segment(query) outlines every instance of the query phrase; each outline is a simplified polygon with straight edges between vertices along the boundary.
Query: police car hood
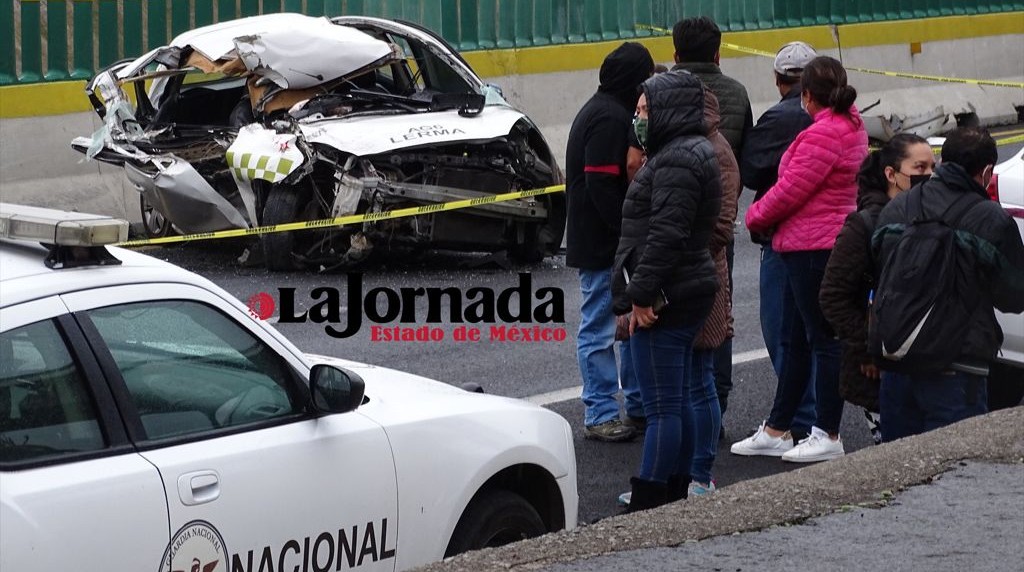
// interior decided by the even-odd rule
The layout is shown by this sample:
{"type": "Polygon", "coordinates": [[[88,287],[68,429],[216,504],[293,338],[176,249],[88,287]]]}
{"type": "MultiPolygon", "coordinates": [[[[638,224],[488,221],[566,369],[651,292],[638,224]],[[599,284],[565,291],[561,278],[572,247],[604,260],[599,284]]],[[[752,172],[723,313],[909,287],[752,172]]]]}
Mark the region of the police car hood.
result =
{"type": "Polygon", "coordinates": [[[389,115],[367,115],[352,117],[334,117],[315,121],[303,122],[300,127],[304,139],[309,143],[322,144],[356,156],[369,156],[401,149],[457,142],[485,141],[507,136],[517,122],[524,119],[525,115],[503,104],[488,104],[479,115],[464,117],[457,110],[389,115]]]}

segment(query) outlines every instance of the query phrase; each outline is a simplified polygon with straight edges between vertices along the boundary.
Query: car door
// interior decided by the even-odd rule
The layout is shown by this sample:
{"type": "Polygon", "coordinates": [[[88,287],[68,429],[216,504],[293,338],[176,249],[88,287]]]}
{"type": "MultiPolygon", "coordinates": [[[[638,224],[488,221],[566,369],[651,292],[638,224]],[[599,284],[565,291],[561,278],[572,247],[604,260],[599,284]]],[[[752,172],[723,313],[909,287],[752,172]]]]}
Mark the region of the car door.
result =
{"type": "MultiPolygon", "coordinates": [[[[1022,237],[1024,237],[1024,150],[1010,159],[996,166],[995,171],[998,175],[998,197],[1002,205],[1014,220],[1022,237]]],[[[1004,340],[1001,353],[1001,357],[1019,367],[1024,363],[1024,314],[1009,314],[996,311],[996,315],[1003,330],[1004,340]]]]}
{"type": "Polygon", "coordinates": [[[189,285],[162,284],[116,287],[64,296],[101,357],[101,364],[113,371],[127,406],[128,432],[137,442],[142,455],[160,470],[168,499],[172,537],[162,561],[162,570],[253,572],[264,570],[337,570],[343,567],[393,571],[397,546],[397,496],[392,452],[382,428],[357,412],[316,417],[307,410],[306,367],[300,358],[238,308],[208,290],[189,285]]]}
{"type": "Polygon", "coordinates": [[[155,467],[138,454],[128,440],[103,377],[79,329],[58,297],[51,297],[0,309],[0,484],[0,570],[151,570],[169,538],[166,498],[160,476],[155,467]]]}

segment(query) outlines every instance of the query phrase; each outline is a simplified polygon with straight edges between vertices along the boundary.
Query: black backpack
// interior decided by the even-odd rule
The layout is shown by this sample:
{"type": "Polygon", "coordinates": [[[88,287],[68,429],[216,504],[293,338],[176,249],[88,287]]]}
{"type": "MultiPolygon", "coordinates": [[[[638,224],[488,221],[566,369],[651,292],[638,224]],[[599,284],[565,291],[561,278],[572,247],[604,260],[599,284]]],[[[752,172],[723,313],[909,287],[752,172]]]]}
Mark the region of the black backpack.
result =
{"type": "Polygon", "coordinates": [[[965,249],[958,246],[955,231],[961,219],[981,198],[968,192],[959,198],[938,217],[926,217],[923,207],[923,186],[907,191],[907,216],[911,219],[886,260],[882,260],[869,317],[869,351],[880,368],[903,373],[919,373],[947,369],[960,354],[974,312],[981,300],[972,260],[965,249]]]}

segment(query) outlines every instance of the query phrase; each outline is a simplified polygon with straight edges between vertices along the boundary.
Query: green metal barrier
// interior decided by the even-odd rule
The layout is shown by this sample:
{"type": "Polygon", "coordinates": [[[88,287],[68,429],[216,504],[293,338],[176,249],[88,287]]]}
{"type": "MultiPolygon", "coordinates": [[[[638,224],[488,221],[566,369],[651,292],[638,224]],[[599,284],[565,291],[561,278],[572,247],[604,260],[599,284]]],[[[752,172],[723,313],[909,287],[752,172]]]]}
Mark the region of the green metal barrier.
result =
{"type": "Polygon", "coordinates": [[[929,17],[1023,11],[1024,2],[985,2],[974,0],[747,0],[461,0],[232,0],[0,0],[0,85],[87,78],[97,70],[119,59],[139,55],[194,27],[262,13],[291,12],[330,16],[356,14],[412,21],[438,32],[461,51],[601,41],[650,36],[650,32],[636,29],[636,24],[649,24],[668,29],[681,18],[705,14],[713,18],[725,32],[827,24],[841,24],[929,17]]]}

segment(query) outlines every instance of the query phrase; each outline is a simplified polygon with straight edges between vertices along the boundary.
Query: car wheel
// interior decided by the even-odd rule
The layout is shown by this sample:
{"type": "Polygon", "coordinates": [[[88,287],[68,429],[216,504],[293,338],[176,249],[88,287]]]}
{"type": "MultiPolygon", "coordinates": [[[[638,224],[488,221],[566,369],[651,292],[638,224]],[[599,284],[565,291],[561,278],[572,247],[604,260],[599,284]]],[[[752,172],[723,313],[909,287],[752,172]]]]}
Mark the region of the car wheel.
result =
{"type": "Polygon", "coordinates": [[[540,236],[542,229],[542,225],[534,223],[527,223],[522,226],[523,237],[516,240],[509,249],[509,257],[516,262],[531,264],[541,262],[544,258],[546,254],[540,236]]]}
{"type": "MultiPolygon", "coordinates": [[[[263,225],[268,226],[318,218],[319,210],[313,198],[312,189],[304,185],[297,186],[275,185],[268,194],[263,212],[263,225]]],[[[301,269],[303,265],[301,261],[314,236],[322,234],[314,231],[295,231],[266,234],[261,237],[265,264],[268,269],[274,271],[287,271],[301,269]]]]}
{"type": "Polygon", "coordinates": [[[564,197],[546,196],[539,199],[547,209],[549,214],[547,220],[543,223],[524,223],[521,227],[516,229],[517,233],[509,249],[509,257],[516,262],[529,263],[540,263],[546,256],[556,254],[561,246],[565,227],[566,215],[564,197]]]}
{"type": "Polygon", "coordinates": [[[172,225],[171,221],[153,207],[144,197],[140,195],[140,209],[144,232],[148,238],[157,238],[166,236],[170,233],[172,225]]]}
{"type": "Polygon", "coordinates": [[[452,556],[466,551],[499,546],[544,534],[548,531],[537,511],[522,497],[510,491],[502,489],[489,489],[478,494],[464,512],[451,538],[445,557],[452,556]]]}
{"type": "Polygon", "coordinates": [[[990,372],[988,377],[987,390],[988,405],[989,411],[1014,407],[1020,404],[1024,398],[1024,368],[1018,367],[1003,363],[995,363],[990,366],[990,372]]]}

